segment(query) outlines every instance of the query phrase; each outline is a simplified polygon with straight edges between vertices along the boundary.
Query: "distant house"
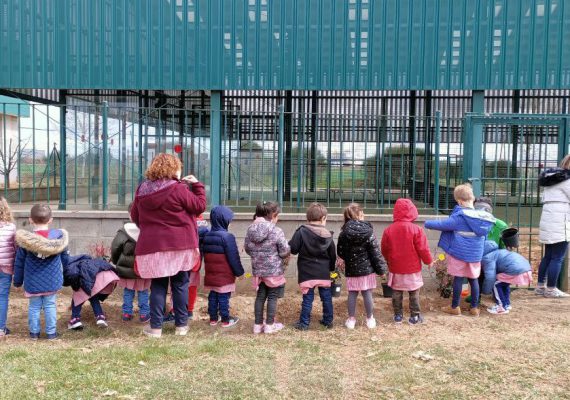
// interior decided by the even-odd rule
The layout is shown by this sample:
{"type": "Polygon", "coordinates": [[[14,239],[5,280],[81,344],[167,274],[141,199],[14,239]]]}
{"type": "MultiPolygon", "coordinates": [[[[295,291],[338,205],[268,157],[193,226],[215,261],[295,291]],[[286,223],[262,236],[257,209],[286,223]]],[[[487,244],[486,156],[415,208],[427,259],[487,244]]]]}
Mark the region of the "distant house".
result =
{"type": "Polygon", "coordinates": [[[30,117],[30,106],[28,102],[16,98],[0,95],[0,149],[2,150],[0,160],[0,185],[4,186],[4,174],[8,174],[10,183],[17,181],[17,164],[19,156],[18,151],[18,146],[20,142],[18,134],[19,120],[22,118],[26,118],[30,117]]]}

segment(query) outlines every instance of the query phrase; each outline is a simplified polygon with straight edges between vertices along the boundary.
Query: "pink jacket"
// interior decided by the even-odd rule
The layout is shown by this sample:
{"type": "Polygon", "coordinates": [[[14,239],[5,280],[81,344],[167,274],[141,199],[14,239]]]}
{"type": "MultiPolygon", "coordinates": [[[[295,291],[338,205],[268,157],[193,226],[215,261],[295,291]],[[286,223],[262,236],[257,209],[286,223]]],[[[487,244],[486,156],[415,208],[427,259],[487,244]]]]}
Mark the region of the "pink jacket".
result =
{"type": "Polygon", "coordinates": [[[15,236],[16,228],[15,224],[11,223],[0,223],[0,271],[9,274],[13,274],[13,267],[15,255],[15,244],[14,240],[15,236]]]}

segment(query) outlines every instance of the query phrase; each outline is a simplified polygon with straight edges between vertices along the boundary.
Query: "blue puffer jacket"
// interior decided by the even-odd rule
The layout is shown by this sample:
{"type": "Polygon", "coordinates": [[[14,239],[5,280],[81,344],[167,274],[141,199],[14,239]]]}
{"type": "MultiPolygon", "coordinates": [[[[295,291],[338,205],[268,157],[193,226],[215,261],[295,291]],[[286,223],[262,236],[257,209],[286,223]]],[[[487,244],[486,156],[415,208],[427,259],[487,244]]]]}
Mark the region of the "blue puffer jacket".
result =
{"type": "Polygon", "coordinates": [[[482,293],[487,294],[492,293],[497,274],[502,273],[514,276],[522,274],[531,270],[531,267],[529,261],[521,255],[515,252],[509,251],[505,249],[499,249],[497,244],[493,241],[488,240],[485,242],[484,253],[481,264],[484,271],[484,280],[482,288],[482,293]]]}
{"type": "Polygon", "coordinates": [[[49,231],[48,239],[36,233],[24,230],[18,230],[16,234],[16,242],[19,247],[16,253],[14,265],[14,286],[19,287],[23,284],[26,292],[32,294],[58,291],[62,287],[63,281],[63,269],[68,263],[69,255],[67,251],[68,239],[68,235],[66,231],[62,229],[54,229],[49,231]]]}
{"type": "Polygon", "coordinates": [[[115,271],[115,268],[108,262],[102,259],[94,259],[90,256],[86,254],[78,255],[79,256],[70,257],[68,263],[64,267],[64,286],[71,286],[74,291],[77,291],[82,288],[86,294],[90,295],[96,280],[96,277],[99,272],[108,271],[115,271]]]}
{"type": "Polygon", "coordinates": [[[495,223],[495,218],[490,214],[482,210],[477,210],[456,206],[448,218],[441,220],[434,220],[426,221],[425,228],[442,231],[438,245],[447,253],[460,260],[467,262],[478,262],[482,260],[485,239],[495,223]]]}
{"type": "Polygon", "coordinates": [[[202,248],[204,254],[205,268],[205,273],[204,286],[219,287],[235,282],[235,278],[244,274],[244,270],[240,260],[239,252],[236,241],[235,236],[228,232],[229,225],[233,218],[233,213],[228,207],[222,206],[216,206],[211,211],[210,216],[211,230],[204,234],[202,248]]]}

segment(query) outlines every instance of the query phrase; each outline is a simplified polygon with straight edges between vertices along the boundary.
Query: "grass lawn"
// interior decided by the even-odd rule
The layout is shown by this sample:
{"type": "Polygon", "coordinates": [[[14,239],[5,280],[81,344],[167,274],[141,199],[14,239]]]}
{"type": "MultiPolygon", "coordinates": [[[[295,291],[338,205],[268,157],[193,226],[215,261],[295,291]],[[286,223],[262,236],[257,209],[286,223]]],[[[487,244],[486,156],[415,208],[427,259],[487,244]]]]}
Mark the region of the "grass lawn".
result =
{"type": "Polygon", "coordinates": [[[206,321],[206,299],[201,295],[198,302],[198,318],[192,323],[189,335],[182,338],[173,336],[173,327],[166,327],[162,340],[149,339],[140,335],[141,325],[137,322],[124,323],[120,321],[120,298],[117,292],[104,305],[110,320],[110,328],[96,329],[89,307],[84,310],[85,331],[67,332],[64,326],[69,315],[67,291],[58,297],[60,340],[31,342],[27,337],[27,301],[19,290],[12,293],[9,324],[14,333],[0,344],[0,399],[157,399],[226,398],[231,399],[284,398],[319,398],[342,399],[365,398],[427,399],[498,398],[570,398],[568,374],[570,367],[570,301],[539,298],[524,289],[513,293],[513,313],[502,316],[492,316],[484,311],[479,318],[467,316],[450,317],[437,310],[448,302],[431,294],[422,294],[422,304],[427,323],[417,327],[392,325],[390,300],[376,297],[376,313],[380,328],[370,332],[363,324],[363,304],[359,304],[359,324],[355,331],[347,331],[343,325],[346,314],[346,296],[335,299],[336,327],[328,331],[317,326],[321,306],[315,301],[313,323],[309,332],[298,332],[290,328],[298,315],[301,297],[291,292],[279,305],[279,318],[290,327],[274,336],[251,335],[253,302],[251,290],[246,289],[232,299],[232,310],[243,319],[236,327],[227,331],[209,327],[206,321]],[[434,358],[426,361],[416,357],[419,350],[434,358]]]}

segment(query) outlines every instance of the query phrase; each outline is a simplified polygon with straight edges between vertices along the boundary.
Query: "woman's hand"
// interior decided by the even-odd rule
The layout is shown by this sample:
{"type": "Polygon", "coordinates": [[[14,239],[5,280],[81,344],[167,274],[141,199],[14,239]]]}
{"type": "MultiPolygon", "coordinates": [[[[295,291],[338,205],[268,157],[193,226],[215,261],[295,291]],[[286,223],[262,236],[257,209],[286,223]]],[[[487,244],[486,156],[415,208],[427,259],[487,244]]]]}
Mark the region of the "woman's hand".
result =
{"type": "Polygon", "coordinates": [[[180,179],[183,181],[191,183],[197,183],[198,181],[198,179],[193,175],[188,175],[180,179]]]}

